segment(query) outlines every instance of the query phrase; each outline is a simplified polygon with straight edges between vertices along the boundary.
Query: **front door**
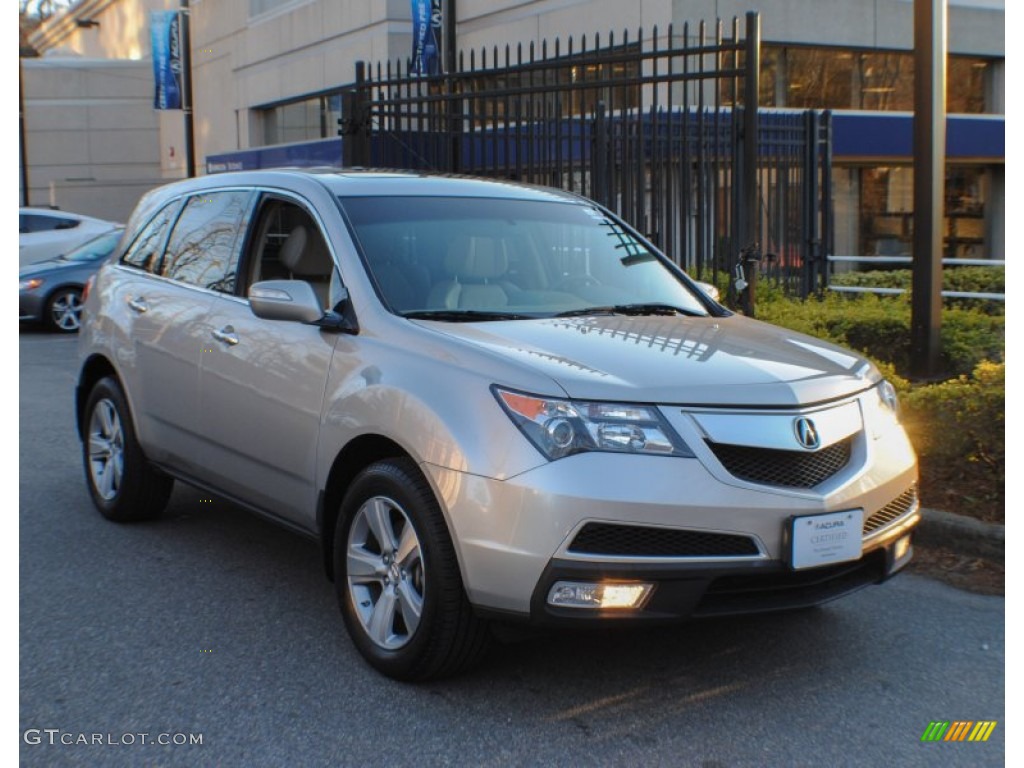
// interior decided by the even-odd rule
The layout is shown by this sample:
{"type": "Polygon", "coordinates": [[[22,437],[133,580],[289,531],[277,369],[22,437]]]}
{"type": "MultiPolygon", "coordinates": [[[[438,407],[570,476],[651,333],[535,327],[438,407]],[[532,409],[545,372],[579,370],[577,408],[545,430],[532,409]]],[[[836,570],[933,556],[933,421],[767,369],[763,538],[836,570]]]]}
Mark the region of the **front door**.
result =
{"type": "Polygon", "coordinates": [[[201,412],[207,438],[206,459],[218,474],[217,486],[244,501],[308,529],[313,527],[312,515],[316,501],[316,454],[324,391],[338,335],[302,323],[259,319],[253,314],[245,297],[251,283],[271,279],[301,279],[310,282],[324,306],[331,306],[332,293],[337,285],[337,270],[320,227],[307,206],[296,200],[268,194],[260,203],[243,263],[245,277],[237,296],[220,296],[211,308],[209,319],[213,352],[203,355],[201,377],[201,412]]]}

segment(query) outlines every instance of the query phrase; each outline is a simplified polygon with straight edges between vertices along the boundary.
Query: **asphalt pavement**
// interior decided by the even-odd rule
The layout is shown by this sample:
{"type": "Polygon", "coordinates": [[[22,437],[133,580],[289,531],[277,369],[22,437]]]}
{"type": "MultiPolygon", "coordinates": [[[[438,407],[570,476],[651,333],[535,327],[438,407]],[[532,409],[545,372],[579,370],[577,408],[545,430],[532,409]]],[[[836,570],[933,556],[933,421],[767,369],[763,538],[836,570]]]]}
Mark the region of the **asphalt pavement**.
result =
{"type": "Polygon", "coordinates": [[[72,413],[77,360],[75,339],[22,331],[20,339],[20,762],[30,766],[391,766],[618,765],[726,767],[755,766],[995,766],[1004,764],[1004,600],[964,592],[910,573],[821,608],[787,614],[716,620],[657,630],[545,635],[497,647],[481,668],[456,680],[415,686],[388,681],[363,664],[346,635],[315,544],[179,483],[165,520],[121,526],[104,521],[87,498],[72,413]],[[923,731],[933,721],[998,721],[987,743],[921,742],[923,731]]]}

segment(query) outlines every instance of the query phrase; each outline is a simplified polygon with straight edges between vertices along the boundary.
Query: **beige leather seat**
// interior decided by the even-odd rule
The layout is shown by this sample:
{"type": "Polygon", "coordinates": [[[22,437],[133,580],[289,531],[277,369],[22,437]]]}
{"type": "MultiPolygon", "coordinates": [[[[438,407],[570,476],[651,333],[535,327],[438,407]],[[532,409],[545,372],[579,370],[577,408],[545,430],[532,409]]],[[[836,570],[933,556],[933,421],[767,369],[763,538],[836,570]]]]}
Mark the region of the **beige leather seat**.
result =
{"type": "Polygon", "coordinates": [[[499,281],[506,273],[508,268],[508,258],[502,241],[493,238],[473,236],[459,236],[450,244],[444,263],[445,270],[452,279],[434,285],[427,304],[432,308],[464,309],[489,309],[507,306],[509,302],[509,295],[499,281]]]}
{"type": "Polygon", "coordinates": [[[281,262],[291,274],[291,278],[303,280],[311,284],[323,308],[330,308],[329,298],[330,284],[334,270],[330,254],[321,236],[315,232],[311,235],[306,226],[298,224],[289,234],[281,248],[279,256],[281,262]]]}

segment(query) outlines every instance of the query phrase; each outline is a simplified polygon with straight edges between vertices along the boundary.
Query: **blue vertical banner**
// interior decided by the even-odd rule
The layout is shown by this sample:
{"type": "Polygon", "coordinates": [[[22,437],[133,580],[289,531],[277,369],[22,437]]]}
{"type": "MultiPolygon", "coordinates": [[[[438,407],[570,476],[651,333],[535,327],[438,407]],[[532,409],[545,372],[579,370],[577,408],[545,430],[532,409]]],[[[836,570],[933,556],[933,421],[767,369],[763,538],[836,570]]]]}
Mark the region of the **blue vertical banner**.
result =
{"type": "Polygon", "coordinates": [[[439,61],[438,33],[441,25],[441,0],[411,0],[413,29],[413,48],[410,69],[410,74],[425,75],[439,74],[439,61]]]}
{"type": "Polygon", "coordinates": [[[181,80],[182,74],[180,17],[177,11],[153,11],[150,16],[151,24],[152,55],[155,83],[154,108],[160,110],[176,110],[182,108],[182,95],[181,80]]]}

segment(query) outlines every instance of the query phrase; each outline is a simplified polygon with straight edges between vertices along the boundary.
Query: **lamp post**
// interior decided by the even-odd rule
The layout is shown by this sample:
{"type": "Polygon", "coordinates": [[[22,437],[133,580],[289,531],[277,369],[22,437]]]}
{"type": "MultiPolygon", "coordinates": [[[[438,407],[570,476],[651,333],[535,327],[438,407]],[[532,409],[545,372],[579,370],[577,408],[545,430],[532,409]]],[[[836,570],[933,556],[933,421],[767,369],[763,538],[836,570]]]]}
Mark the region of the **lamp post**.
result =
{"type": "Polygon", "coordinates": [[[186,173],[189,178],[196,177],[196,165],[194,143],[193,103],[192,72],[190,29],[190,5],[189,0],[180,0],[181,63],[182,67],[182,109],[184,120],[184,140],[186,159],[186,173]]]}
{"type": "Polygon", "coordinates": [[[942,263],[943,190],[945,177],[947,8],[945,0],[914,0],[914,48],[915,52],[914,97],[914,217],[911,334],[912,349],[911,370],[916,378],[933,378],[940,371],[940,354],[942,263]]]}

